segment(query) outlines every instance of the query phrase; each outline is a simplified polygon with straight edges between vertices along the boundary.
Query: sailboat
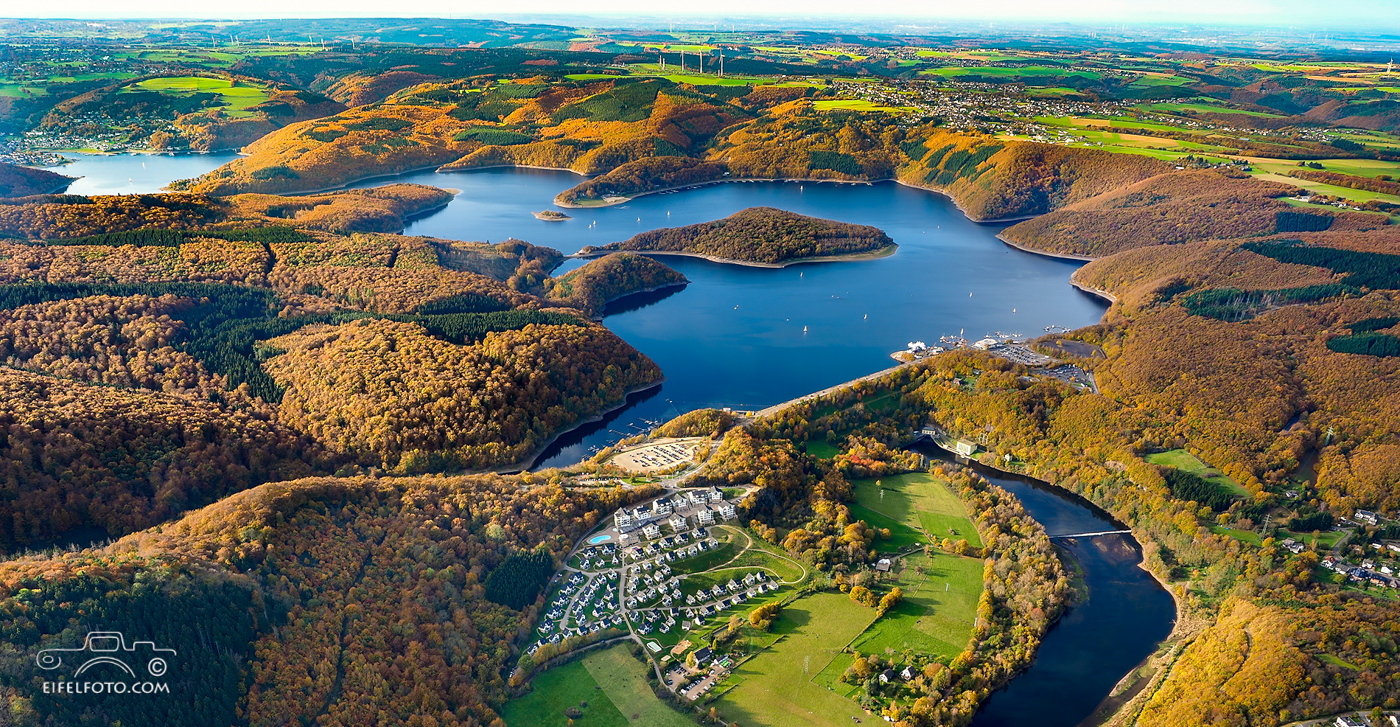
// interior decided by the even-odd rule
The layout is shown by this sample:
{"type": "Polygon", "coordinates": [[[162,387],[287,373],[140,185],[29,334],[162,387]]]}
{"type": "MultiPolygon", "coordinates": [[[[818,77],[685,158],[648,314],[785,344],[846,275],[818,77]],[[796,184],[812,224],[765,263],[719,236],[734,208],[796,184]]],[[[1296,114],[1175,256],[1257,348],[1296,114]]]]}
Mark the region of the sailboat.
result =
{"type": "Polygon", "coordinates": [[[804,326],[803,331],[804,334],[808,332],[808,327],[806,326],[804,326]]]}

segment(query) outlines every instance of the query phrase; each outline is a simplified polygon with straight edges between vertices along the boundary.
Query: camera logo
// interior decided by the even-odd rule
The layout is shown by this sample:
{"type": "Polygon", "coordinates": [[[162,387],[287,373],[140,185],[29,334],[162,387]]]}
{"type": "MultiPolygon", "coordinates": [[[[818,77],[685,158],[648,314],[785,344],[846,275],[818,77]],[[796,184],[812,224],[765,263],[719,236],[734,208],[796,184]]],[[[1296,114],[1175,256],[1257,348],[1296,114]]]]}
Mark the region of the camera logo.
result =
{"type": "Polygon", "coordinates": [[[110,665],[118,668],[133,678],[142,671],[154,677],[162,677],[169,668],[168,658],[174,657],[177,653],[174,649],[158,648],[153,641],[136,641],[128,644],[121,632],[88,632],[81,647],[73,648],[50,648],[39,651],[35,661],[41,669],[52,670],[62,666],[66,657],[71,663],[80,664],[73,675],[81,675],[90,668],[100,665],[110,665]]]}

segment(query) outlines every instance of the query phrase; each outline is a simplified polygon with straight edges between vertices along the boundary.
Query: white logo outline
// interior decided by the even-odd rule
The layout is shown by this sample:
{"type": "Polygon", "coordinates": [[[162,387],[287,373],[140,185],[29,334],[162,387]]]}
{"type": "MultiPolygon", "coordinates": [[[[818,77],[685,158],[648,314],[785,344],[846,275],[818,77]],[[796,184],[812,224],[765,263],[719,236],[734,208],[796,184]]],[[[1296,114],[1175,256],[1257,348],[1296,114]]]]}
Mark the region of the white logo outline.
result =
{"type": "Polygon", "coordinates": [[[175,656],[178,652],[173,649],[157,647],[153,641],[135,641],[127,643],[123,634],[116,631],[96,631],[86,634],[82,646],[75,648],[51,648],[40,650],[35,657],[35,662],[43,670],[54,670],[63,665],[63,655],[88,653],[96,655],[88,659],[77,668],[74,676],[81,675],[91,667],[104,664],[116,666],[132,677],[136,677],[136,670],[122,658],[115,656],[129,654],[136,657],[143,646],[149,649],[152,658],[145,664],[145,670],[155,678],[165,675],[170,665],[164,655],[175,656]]]}

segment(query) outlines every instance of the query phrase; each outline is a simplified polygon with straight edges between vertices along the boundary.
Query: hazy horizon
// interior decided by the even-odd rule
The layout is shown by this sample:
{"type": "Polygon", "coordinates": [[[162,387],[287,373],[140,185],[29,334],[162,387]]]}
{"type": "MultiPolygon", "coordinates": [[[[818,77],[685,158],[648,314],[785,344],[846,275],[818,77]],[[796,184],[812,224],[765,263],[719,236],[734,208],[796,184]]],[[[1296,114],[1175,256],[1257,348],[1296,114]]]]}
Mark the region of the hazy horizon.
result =
{"type": "Polygon", "coordinates": [[[577,4],[558,0],[516,0],[510,12],[447,0],[419,0],[410,12],[397,12],[379,3],[326,0],[248,0],[213,13],[179,0],[143,0],[125,5],[117,13],[107,0],[59,0],[51,3],[13,8],[6,18],[68,20],[234,20],[343,18],[506,19],[516,22],[543,22],[546,18],[595,19],[606,22],[637,21],[741,25],[782,20],[830,23],[844,19],[904,23],[998,23],[1021,24],[1062,23],[1091,26],[1172,24],[1176,25],[1287,28],[1297,32],[1365,29],[1374,35],[1400,34],[1400,2],[1389,7],[1366,7],[1358,3],[1323,5],[1307,0],[1238,0],[1224,4],[1216,0],[1175,0],[1168,2],[1117,0],[1083,0],[1072,5],[1056,5],[1033,0],[991,0],[973,5],[946,1],[870,0],[861,4],[862,12],[851,13],[851,4],[832,0],[770,0],[759,13],[748,0],[711,0],[702,12],[677,11],[659,15],[655,3],[639,0],[610,0],[604,9],[581,13],[577,4]]]}

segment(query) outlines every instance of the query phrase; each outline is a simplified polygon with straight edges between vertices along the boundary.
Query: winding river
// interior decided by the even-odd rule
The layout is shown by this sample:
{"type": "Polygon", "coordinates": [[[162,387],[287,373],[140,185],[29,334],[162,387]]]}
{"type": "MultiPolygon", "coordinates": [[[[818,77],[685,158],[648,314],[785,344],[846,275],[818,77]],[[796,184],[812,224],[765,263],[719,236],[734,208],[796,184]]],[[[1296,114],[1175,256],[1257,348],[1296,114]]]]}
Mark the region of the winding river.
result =
{"type": "MultiPolygon", "coordinates": [[[[551,208],[553,196],[581,180],[568,172],[498,169],[453,174],[417,173],[363,183],[413,182],[461,190],[447,207],[410,223],[407,234],[496,242],[513,237],[569,252],[626,238],[641,231],[717,219],[749,206],[768,206],[882,228],[901,246],[893,256],[860,262],[802,264],[782,269],[752,268],[673,256],[663,260],[691,280],[689,287],[633,297],[610,306],[603,324],[656,361],[668,377],[662,385],[633,396],[627,406],[564,436],[534,466],[568,466],[604,446],[691,409],[714,405],[750,409],[785,401],[892,365],[888,354],[917,339],[933,343],[941,335],[1003,333],[1041,334],[1047,326],[1079,327],[1099,321],[1105,303],[1069,286],[1068,277],[1080,263],[1027,254],[998,241],[999,226],[972,223],[944,197],[894,184],[734,183],[643,197],[620,206],[568,211],[574,218],[564,222],[537,221],[530,213],[551,208]]],[[[1123,675],[1148,656],[1171,630],[1175,612],[1169,595],[1140,567],[1141,551],[1130,535],[1061,540],[1080,565],[1089,595],[1049,632],[1032,667],[989,700],[973,723],[979,727],[1026,725],[1075,727],[1089,716],[1123,675]]],[[[70,191],[82,194],[152,192],[170,180],[197,175],[227,161],[232,155],[195,156],[82,156],[60,172],[85,175],[70,191]]],[[[983,471],[989,479],[1015,493],[1052,535],[1119,529],[1107,514],[1064,490],[993,471],[983,471]]],[[[583,263],[571,259],[560,272],[583,263]]]]}

